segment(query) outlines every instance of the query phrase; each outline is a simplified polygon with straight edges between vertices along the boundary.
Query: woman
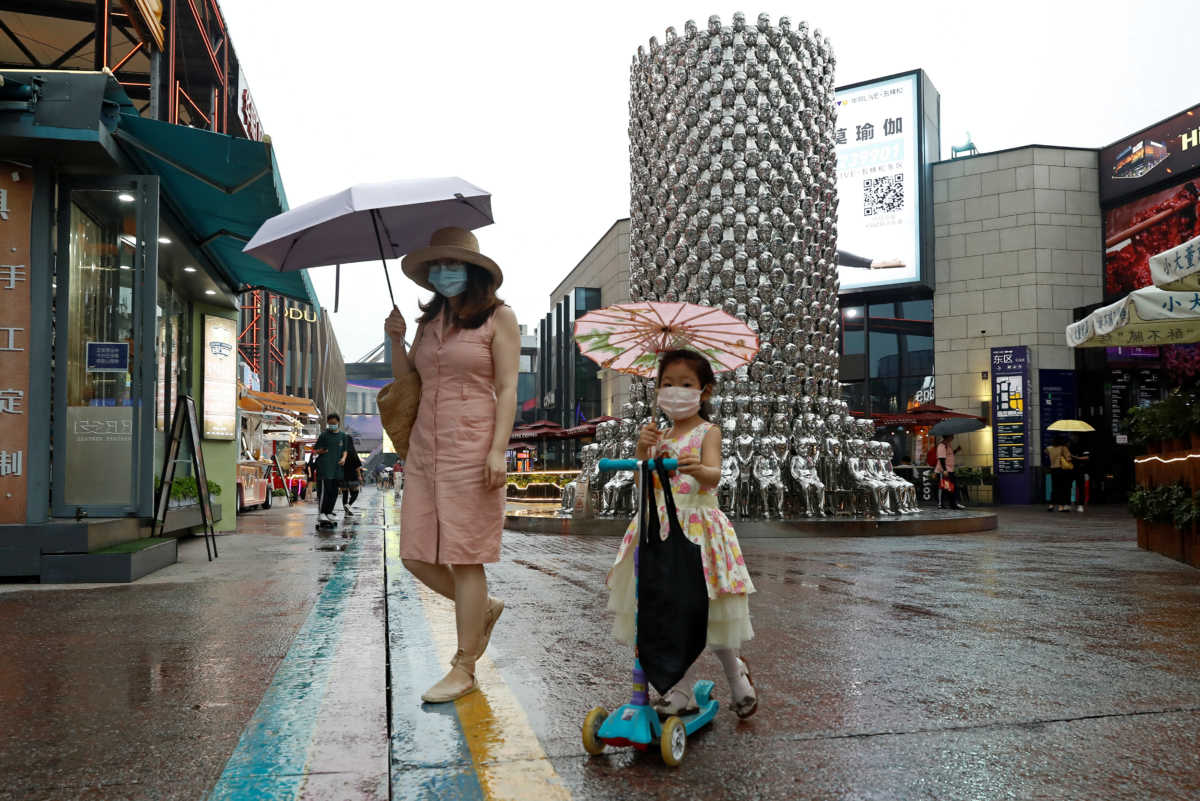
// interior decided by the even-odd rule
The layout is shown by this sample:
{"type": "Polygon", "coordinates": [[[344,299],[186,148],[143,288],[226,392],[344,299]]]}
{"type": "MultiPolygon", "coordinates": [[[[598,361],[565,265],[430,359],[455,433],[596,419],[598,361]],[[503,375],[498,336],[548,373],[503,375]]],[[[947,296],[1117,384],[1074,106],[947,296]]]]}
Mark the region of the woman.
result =
{"type": "Polygon", "coordinates": [[[953,435],[948,434],[943,437],[942,442],[937,445],[935,474],[939,477],[939,509],[947,508],[960,510],[965,508],[958,502],[957,486],[955,478],[956,456],[961,449],[953,446],[953,435]]]}
{"type": "Polygon", "coordinates": [[[1048,457],[1048,465],[1051,473],[1052,491],[1051,505],[1047,511],[1054,511],[1067,512],[1071,511],[1069,495],[1073,472],[1072,455],[1066,441],[1060,434],[1053,439],[1053,444],[1046,449],[1048,457]]]}
{"type": "MultiPolygon", "coordinates": [[[[424,305],[410,352],[405,347],[406,323],[397,309],[386,319],[385,330],[393,347],[393,375],[399,381],[415,369],[421,378],[421,395],[405,465],[405,491],[401,511],[401,558],[406,568],[427,587],[455,602],[458,648],[449,673],[421,696],[426,703],[447,703],[476,690],[475,663],[487,647],[492,629],[504,608],[503,602],[488,595],[484,564],[498,561],[504,516],[506,467],[505,454],[515,416],[520,340],[515,314],[495,296],[503,278],[500,267],[479,252],[476,236],[461,228],[446,228],[435,232],[428,248],[407,255],[402,265],[405,275],[435,295],[424,305]]],[[[393,407],[386,392],[380,392],[379,405],[384,418],[393,407]]]]}
{"type": "Polygon", "coordinates": [[[357,445],[348,432],[346,436],[348,450],[343,470],[342,497],[344,516],[354,516],[351,507],[356,501],[359,496],[363,479],[364,468],[357,450],[357,445]]]}

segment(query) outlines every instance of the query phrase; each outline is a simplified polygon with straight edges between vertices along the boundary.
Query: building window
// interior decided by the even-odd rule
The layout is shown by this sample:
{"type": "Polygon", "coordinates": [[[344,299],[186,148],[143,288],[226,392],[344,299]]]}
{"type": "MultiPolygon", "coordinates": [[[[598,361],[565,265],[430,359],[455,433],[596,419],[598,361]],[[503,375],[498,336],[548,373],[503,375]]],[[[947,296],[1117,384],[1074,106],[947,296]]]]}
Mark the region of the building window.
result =
{"type": "Polygon", "coordinates": [[[852,411],[867,414],[903,412],[919,403],[918,392],[933,377],[933,344],[932,299],[924,299],[847,307],[842,310],[842,349],[841,376],[843,383],[843,396],[852,411]]]}

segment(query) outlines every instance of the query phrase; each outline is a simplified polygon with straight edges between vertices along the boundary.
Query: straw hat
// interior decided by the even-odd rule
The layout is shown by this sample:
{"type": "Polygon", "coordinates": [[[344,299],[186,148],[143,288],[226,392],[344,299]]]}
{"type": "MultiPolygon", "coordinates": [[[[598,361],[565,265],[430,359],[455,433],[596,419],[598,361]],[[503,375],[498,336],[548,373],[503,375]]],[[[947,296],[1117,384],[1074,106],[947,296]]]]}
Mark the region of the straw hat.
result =
{"type": "Polygon", "coordinates": [[[455,227],[447,227],[437,231],[432,235],[429,246],[406,256],[402,263],[402,270],[408,277],[420,286],[431,291],[437,291],[428,281],[430,263],[439,260],[457,260],[478,266],[488,271],[494,278],[498,287],[503,281],[502,271],[494,261],[480,253],[477,237],[466,229],[455,227]]]}

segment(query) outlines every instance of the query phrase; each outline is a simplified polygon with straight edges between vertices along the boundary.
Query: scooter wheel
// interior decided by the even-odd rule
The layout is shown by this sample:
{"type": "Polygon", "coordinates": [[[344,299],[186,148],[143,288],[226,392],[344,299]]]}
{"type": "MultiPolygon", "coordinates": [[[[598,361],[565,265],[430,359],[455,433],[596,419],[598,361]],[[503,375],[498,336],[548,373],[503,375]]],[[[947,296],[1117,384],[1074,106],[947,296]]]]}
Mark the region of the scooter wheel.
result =
{"type": "Polygon", "coordinates": [[[582,742],[587,753],[591,755],[597,755],[603,752],[605,748],[605,743],[597,738],[602,725],[608,716],[608,712],[605,708],[598,706],[589,711],[582,726],[582,742]]]}
{"type": "Polygon", "coordinates": [[[660,744],[662,758],[667,766],[676,767],[681,764],[685,755],[687,746],[687,735],[685,723],[678,717],[673,716],[664,721],[660,744]]]}

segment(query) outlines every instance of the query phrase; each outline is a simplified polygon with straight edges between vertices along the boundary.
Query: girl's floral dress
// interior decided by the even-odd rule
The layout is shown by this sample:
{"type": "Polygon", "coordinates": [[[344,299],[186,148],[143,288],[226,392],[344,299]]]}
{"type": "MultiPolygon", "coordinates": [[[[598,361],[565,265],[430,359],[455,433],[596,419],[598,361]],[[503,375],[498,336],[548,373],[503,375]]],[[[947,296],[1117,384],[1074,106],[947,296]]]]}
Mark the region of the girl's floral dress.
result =
{"type": "MultiPolygon", "coordinates": [[[[734,528],[719,507],[715,488],[704,488],[691,476],[676,472],[671,478],[672,490],[683,533],[701,549],[703,567],[709,595],[708,646],[714,648],[736,648],[753,637],[747,596],[755,590],[744,561],[734,528]]],[[[613,634],[621,642],[634,645],[636,606],[633,557],[638,531],[638,522],[636,518],[628,526],[615,562],[606,579],[610,594],[608,609],[614,613],[613,634]]],[[[704,436],[714,424],[704,421],[681,437],[676,437],[673,428],[660,440],[657,456],[674,459],[689,453],[699,457],[704,436]]],[[[665,538],[669,531],[667,511],[661,490],[656,491],[661,534],[665,538]]]]}

